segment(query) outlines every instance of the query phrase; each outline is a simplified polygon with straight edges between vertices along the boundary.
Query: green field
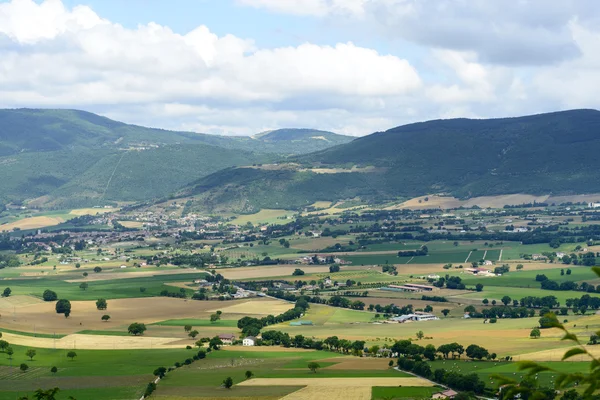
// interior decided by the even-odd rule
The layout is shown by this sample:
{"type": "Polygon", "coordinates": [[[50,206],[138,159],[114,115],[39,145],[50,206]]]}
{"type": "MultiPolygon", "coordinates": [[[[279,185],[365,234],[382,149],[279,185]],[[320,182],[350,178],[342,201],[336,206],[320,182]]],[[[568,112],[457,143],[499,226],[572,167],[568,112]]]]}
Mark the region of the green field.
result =
{"type": "MultiPolygon", "coordinates": [[[[80,279],[82,276],[72,277],[62,275],[45,277],[38,279],[12,279],[9,284],[13,295],[29,295],[40,297],[45,289],[52,289],[58,294],[59,298],[67,298],[71,300],[95,300],[99,298],[111,299],[158,296],[162,290],[177,291],[179,289],[163,284],[167,282],[177,282],[184,281],[191,282],[195,279],[202,279],[206,273],[199,272],[195,274],[180,274],[131,278],[119,280],[89,281],[89,287],[85,290],[81,290],[79,282],[69,283],[63,279],[80,279]],[[140,292],[140,287],[146,288],[145,292],[140,292]]],[[[193,293],[189,289],[189,294],[193,293]]]]}
{"type": "Polygon", "coordinates": [[[379,400],[402,399],[430,399],[433,394],[441,391],[443,389],[432,387],[372,387],[372,400],[379,400]]]}

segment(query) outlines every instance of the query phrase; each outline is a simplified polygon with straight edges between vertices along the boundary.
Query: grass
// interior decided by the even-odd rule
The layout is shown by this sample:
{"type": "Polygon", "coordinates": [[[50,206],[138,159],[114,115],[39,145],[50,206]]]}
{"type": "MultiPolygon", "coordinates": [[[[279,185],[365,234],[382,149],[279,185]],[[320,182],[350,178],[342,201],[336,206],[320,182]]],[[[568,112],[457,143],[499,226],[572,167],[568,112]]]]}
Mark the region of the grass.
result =
{"type": "Polygon", "coordinates": [[[372,400],[407,399],[429,399],[435,393],[441,391],[441,389],[433,387],[372,387],[372,400]]]}
{"type": "Polygon", "coordinates": [[[43,338],[54,338],[59,339],[64,337],[67,335],[57,334],[52,334],[36,333],[20,331],[13,330],[4,328],[0,328],[0,332],[15,334],[25,336],[43,338]]]}
{"type": "MultiPolygon", "coordinates": [[[[13,295],[29,295],[40,297],[45,289],[51,289],[58,293],[59,298],[67,298],[71,300],[96,300],[100,298],[110,299],[158,296],[162,290],[177,291],[178,289],[171,286],[164,285],[165,282],[176,282],[187,281],[191,282],[195,279],[202,279],[205,275],[202,271],[197,274],[180,274],[131,278],[121,280],[89,281],[89,286],[86,291],[79,288],[80,282],[67,282],[62,279],[71,279],[75,277],[55,276],[49,276],[38,279],[14,279],[10,281],[10,287],[13,295]],[[139,287],[145,287],[146,291],[141,293],[139,287]]],[[[188,293],[192,293],[191,289],[188,293]]]]}
{"type": "Polygon", "coordinates": [[[182,326],[191,325],[192,327],[196,327],[200,326],[205,327],[237,327],[237,320],[221,320],[214,322],[204,319],[176,319],[172,320],[168,320],[155,323],[150,325],[167,326],[182,326]]]}

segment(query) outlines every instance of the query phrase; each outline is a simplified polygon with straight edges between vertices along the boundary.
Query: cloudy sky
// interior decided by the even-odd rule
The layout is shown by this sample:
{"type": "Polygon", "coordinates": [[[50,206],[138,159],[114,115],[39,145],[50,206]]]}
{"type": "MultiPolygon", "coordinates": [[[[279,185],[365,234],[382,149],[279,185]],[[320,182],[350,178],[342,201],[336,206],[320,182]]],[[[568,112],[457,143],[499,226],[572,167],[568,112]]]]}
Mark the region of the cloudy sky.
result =
{"type": "Polygon", "coordinates": [[[249,0],[0,0],[0,108],[41,107],[84,109],[126,122],[149,126],[230,135],[244,135],[282,127],[311,127],[360,136],[410,122],[439,118],[512,116],[575,108],[600,108],[600,8],[595,0],[548,1],[541,0],[249,0]]]}

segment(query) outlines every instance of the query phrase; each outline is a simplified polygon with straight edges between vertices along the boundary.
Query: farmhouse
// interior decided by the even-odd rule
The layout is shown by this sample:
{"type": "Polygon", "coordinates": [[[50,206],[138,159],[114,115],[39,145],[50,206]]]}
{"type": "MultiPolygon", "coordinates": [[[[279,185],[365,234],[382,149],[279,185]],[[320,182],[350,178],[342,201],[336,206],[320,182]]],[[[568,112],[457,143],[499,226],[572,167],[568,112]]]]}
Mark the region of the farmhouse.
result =
{"type": "Polygon", "coordinates": [[[236,338],[235,335],[231,334],[222,334],[218,336],[219,338],[223,343],[224,344],[229,345],[233,344],[233,340],[234,342],[236,338]]]}
{"type": "Polygon", "coordinates": [[[243,346],[254,346],[256,342],[257,338],[252,336],[249,336],[243,339],[243,346]]]}
{"type": "Polygon", "coordinates": [[[432,397],[432,399],[453,399],[458,393],[453,390],[449,389],[448,390],[438,393],[434,394],[432,397]]]}
{"type": "Polygon", "coordinates": [[[433,320],[439,320],[439,318],[432,314],[421,312],[416,312],[412,314],[403,315],[396,317],[390,318],[390,321],[400,323],[411,321],[419,322],[433,320]]]}

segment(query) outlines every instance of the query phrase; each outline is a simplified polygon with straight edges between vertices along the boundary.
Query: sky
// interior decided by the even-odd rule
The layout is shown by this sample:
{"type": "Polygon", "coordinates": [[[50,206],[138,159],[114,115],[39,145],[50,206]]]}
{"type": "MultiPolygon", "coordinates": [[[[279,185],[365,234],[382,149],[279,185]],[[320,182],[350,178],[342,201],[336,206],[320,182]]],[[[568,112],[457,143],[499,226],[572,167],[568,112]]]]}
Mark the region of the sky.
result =
{"type": "Polygon", "coordinates": [[[247,135],[278,128],[316,128],[359,137],[411,122],[443,118],[484,118],[516,116],[577,108],[600,108],[600,8],[595,0],[548,1],[541,0],[280,0],[0,0],[0,108],[77,108],[129,123],[168,129],[227,135],[247,135]]]}

